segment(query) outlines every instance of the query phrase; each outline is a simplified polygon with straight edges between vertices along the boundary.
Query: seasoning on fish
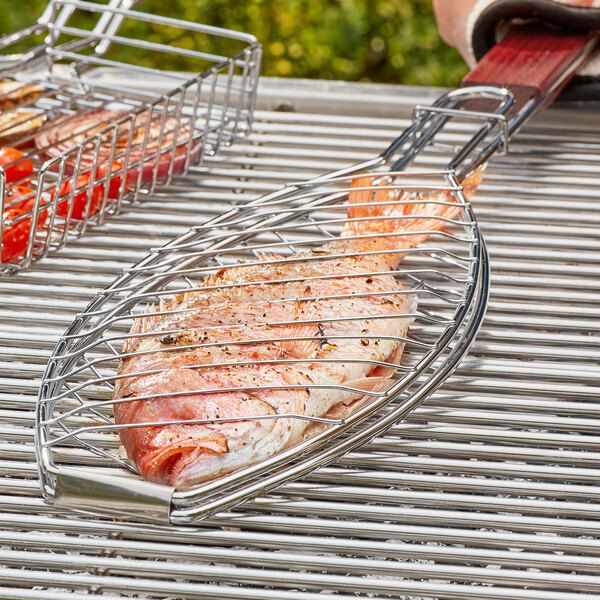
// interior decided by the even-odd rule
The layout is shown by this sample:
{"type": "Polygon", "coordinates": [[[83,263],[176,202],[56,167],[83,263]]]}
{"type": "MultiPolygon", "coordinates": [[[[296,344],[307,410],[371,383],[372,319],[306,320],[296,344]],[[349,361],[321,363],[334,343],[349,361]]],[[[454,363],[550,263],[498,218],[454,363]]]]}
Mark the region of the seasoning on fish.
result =
{"type": "MultiPolygon", "coordinates": [[[[289,416],[337,417],[349,414],[363,401],[364,394],[347,388],[364,390],[390,376],[394,369],[376,363],[400,363],[406,334],[416,309],[416,294],[404,294],[402,284],[392,275],[405,251],[416,247],[434,231],[441,230],[460,209],[448,191],[422,193],[410,204],[408,194],[373,186],[373,176],[367,175],[354,179],[349,197],[348,219],[339,238],[315,249],[287,257],[271,254],[253,262],[223,269],[209,278],[200,287],[150,309],[135,321],[123,350],[126,356],[121,363],[113,395],[116,424],[137,424],[195,420],[230,419],[200,424],[182,423],[126,428],[118,431],[128,455],[145,479],[185,489],[257,462],[299,442],[319,429],[309,421],[289,416]]],[[[471,197],[481,178],[481,171],[476,171],[463,182],[465,196],[471,197]]]]}

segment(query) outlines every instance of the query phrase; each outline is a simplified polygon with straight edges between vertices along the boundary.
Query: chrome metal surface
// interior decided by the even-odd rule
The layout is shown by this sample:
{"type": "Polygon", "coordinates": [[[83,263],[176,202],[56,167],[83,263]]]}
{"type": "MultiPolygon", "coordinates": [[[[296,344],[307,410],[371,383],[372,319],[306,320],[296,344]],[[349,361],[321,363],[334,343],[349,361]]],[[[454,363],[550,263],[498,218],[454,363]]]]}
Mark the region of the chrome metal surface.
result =
{"type": "Polygon", "coordinates": [[[252,35],[130,10],[136,0],[112,0],[107,5],[77,0],[51,0],[37,26],[0,38],[2,79],[21,87],[0,94],[0,143],[21,148],[25,155],[0,168],[0,211],[5,215],[0,224],[0,272],[21,270],[120,210],[152,192],[157,184],[167,185],[174,175],[184,174],[191,164],[201,163],[204,154],[215,154],[219,148],[249,133],[259,70],[261,49],[252,35]],[[165,30],[196,37],[200,46],[210,41],[227,42],[227,56],[184,48],[175,40],[170,45],[148,41],[152,31],[165,30]],[[196,68],[196,74],[166,72],[143,66],[148,51],[160,57],[185,56],[196,68]],[[123,77],[112,85],[96,76],[97,69],[118,67],[123,77]],[[128,64],[111,58],[113,50],[126,51],[128,64]],[[21,54],[9,54],[14,44],[32,46],[21,54]],[[7,179],[8,171],[29,165],[29,170],[7,179]],[[74,26],[78,21],[97,22],[88,29],[74,26]],[[27,186],[17,195],[8,193],[14,185],[27,186]],[[149,81],[162,82],[162,89],[151,89],[149,81]],[[135,86],[138,80],[144,81],[144,90],[135,86]],[[43,44],[38,44],[40,35],[46,35],[43,44]],[[17,127],[24,133],[15,136],[17,127]]]}
{"type": "Polygon", "coordinates": [[[128,478],[110,476],[83,468],[62,467],[57,472],[54,504],[61,508],[66,508],[86,514],[90,513],[102,516],[110,516],[115,518],[162,524],[168,523],[173,490],[168,487],[128,478]]]}
{"type": "MultiPolygon", "coordinates": [[[[470,354],[439,391],[403,423],[332,465],[195,526],[165,528],[82,518],[45,504],[41,499],[33,446],[34,409],[37,391],[49,354],[75,312],[79,311],[124,268],[186,230],[191,222],[202,222],[283,185],[368,160],[409,124],[414,105],[431,103],[440,90],[300,81],[263,81],[253,134],[152,196],[23,272],[0,280],[1,329],[0,336],[0,466],[4,493],[0,497],[0,598],[89,598],[90,594],[112,600],[125,595],[166,599],[272,598],[279,600],[311,600],[319,598],[496,599],[581,600],[600,596],[600,515],[597,486],[600,476],[599,358],[598,259],[600,113],[597,106],[554,107],[538,115],[511,140],[509,156],[492,158],[474,204],[491,255],[492,285],[487,317],[470,354]],[[278,112],[280,106],[297,112],[278,112]]],[[[464,127],[458,124],[444,134],[449,145],[465,142],[464,127]]],[[[443,163],[431,152],[421,166],[438,170],[443,163]]],[[[82,454],[72,449],[64,457],[76,465],[82,454]]]]}

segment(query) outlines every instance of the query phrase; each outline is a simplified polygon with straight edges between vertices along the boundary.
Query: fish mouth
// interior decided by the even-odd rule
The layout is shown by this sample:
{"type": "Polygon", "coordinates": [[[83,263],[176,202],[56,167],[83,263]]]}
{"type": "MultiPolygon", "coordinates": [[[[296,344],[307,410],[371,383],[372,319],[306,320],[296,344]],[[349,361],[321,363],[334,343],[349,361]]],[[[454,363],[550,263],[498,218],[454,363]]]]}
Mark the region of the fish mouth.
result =
{"type": "Polygon", "coordinates": [[[160,449],[147,458],[140,467],[143,477],[154,482],[178,487],[176,483],[179,475],[191,462],[210,458],[216,455],[227,453],[229,450],[226,437],[221,435],[215,435],[208,437],[188,440],[184,442],[175,443],[165,448],[160,449]]]}

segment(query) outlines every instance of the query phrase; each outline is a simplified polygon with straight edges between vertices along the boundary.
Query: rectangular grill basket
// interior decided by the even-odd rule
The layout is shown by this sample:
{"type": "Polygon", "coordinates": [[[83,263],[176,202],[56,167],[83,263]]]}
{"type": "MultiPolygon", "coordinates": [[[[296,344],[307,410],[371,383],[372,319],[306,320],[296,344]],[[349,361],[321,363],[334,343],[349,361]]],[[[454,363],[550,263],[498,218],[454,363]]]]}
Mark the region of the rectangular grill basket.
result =
{"type": "Polygon", "coordinates": [[[262,50],[252,35],[129,10],[136,0],[111,0],[107,5],[75,0],[52,0],[37,24],[0,39],[0,80],[14,82],[15,89],[0,94],[0,145],[16,146],[34,166],[33,176],[8,182],[6,170],[0,166],[0,199],[3,215],[0,230],[2,249],[0,272],[21,270],[84,232],[88,227],[101,224],[108,215],[152,192],[158,184],[168,184],[173,176],[187,171],[190,165],[200,163],[204,155],[217,153],[219,147],[247,134],[250,130],[262,50]],[[145,65],[150,55],[157,54],[159,63],[175,70],[165,72],[145,65]],[[32,190],[18,197],[8,188],[16,183],[32,190]],[[16,127],[23,131],[16,141],[8,142],[16,127]],[[102,77],[106,70],[119,73],[120,79],[102,77]],[[176,72],[178,65],[197,74],[176,72]],[[160,35],[170,41],[170,45],[155,41],[160,35]],[[20,236],[22,245],[16,251],[14,239],[20,236]],[[148,92],[147,80],[153,81],[153,92],[148,92]],[[14,120],[2,124],[7,115],[14,120]]]}

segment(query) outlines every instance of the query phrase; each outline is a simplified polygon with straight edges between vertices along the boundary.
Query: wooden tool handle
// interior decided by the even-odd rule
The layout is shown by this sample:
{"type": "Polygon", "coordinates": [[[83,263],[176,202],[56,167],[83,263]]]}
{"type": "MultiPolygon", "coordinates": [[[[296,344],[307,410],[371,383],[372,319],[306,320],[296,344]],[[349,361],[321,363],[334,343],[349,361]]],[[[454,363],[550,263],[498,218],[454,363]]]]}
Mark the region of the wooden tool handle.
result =
{"type": "Polygon", "coordinates": [[[569,74],[569,70],[578,62],[582,54],[589,54],[593,41],[597,36],[596,32],[572,33],[537,24],[513,27],[503,39],[490,50],[466,76],[462,82],[462,86],[477,85],[493,85],[507,87],[515,94],[519,106],[531,98],[546,94],[560,81],[556,94],[560,91],[574,73],[569,74]]]}

